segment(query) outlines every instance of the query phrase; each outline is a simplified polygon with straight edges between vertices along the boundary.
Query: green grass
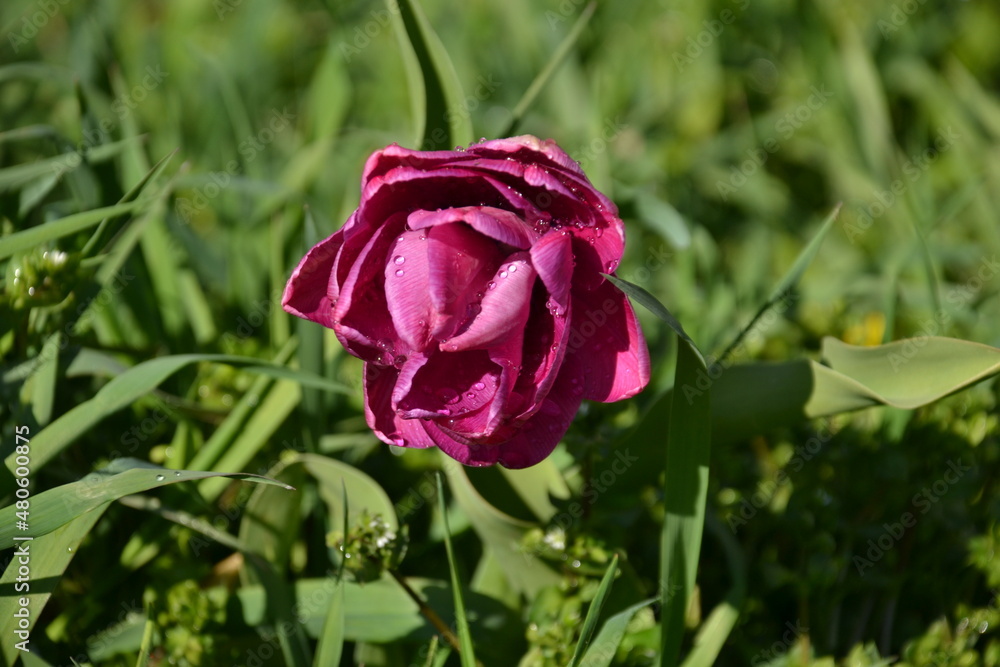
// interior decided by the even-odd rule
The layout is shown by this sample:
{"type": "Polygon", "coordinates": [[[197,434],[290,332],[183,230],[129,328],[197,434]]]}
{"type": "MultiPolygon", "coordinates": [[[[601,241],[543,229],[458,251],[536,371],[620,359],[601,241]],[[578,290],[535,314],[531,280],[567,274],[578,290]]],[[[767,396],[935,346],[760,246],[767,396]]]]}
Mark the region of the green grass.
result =
{"type": "Polygon", "coordinates": [[[398,17],[379,2],[15,0],[0,5],[0,452],[12,474],[0,480],[4,575],[0,583],[1,665],[16,657],[16,497],[18,426],[30,435],[31,512],[48,532],[31,542],[31,664],[273,664],[460,665],[461,653],[439,635],[444,627],[485,665],[643,665],[657,664],[664,645],[686,665],[1000,665],[1000,503],[995,485],[1000,466],[996,347],[1000,347],[1000,8],[990,2],[792,2],[741,0],[597,3],[514,0],[470,4],[401,0],[398,17]],[[359,361],[344,353],[331,333],[282,313],[279,293],[304,250],[339,227],[357,204],[363,160],[387,143],[443,145],[496,136],[511,128],[558,141],[618,205],[628,230],[627,254],[617,273],[664,303],[709,362],[703,370],[661,316],[639,308],[653,359],[653,386],[625,404],[586,405],[553,457],[528,471],[465,470],[430,451],[392,452],[364,427],[359,361]],[[711,450],[684,450],[710,402],[713,424],[711,450]],[[101,477],[87,477],[124,457],[184,474],[178,485],[121,460],[101,477]],[[296,491],[205,474],[265,474],[296,491]],[[861,352],[836,341],[873,346],[909,338],[914,341],[861,352]],[[445,499],[434,480],[446,472],[445,499]]]}

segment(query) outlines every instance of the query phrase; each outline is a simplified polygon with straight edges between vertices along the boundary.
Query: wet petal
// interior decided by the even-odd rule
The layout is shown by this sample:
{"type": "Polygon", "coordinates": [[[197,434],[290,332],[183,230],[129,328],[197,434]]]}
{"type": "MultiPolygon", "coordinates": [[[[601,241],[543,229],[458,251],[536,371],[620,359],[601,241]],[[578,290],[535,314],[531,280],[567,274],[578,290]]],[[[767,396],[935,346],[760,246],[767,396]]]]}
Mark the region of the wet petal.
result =
{"type": "Polygon", "coordinates": [[[650,377],[650,364],[647,347],[633,310],[626,297],[606,280],[601,287],[593,291],[578,290],[573,293],[573,315],[564,365],[575,370],[583,379],[583,398],[604,402],[611,402],[634,396],[647,385],[650,377]]]}
{"type": "Polygon", "coordinates": [[[334,267],[335,261],[343,245],[343,234],[342,229],[312,248],[300,262],[292,274],[286,286],[282,299],[282,306],[287,312],[318,323],[332,329],[334,305],[339,292],[334,276],[334,267]]]}
{"type": "Polygon", "coordinates": [[[482,350],[454,353],[434,353],[427,362],[422,364],[407,383],[407,390],[396,402],[397,408],[407,417],[446,417],[466,415],[483,407],[493,400],[500,383],[501,367],[491,361],[487,352],[482,350]]]}
{"type": "Polygon", "coordinates": [[[405,447],[424,448],[434,446],[435,442],[428,434],[421,420],[401,419],[392,408],[390,399],[399,371],[392,367],[384,367],[366,363],[364,369],[364,399],[366,422],[380,440],[387,443],[405,447]]]}
{"type": "Polygon", "coordinates": [[[512,255],[502,263],[496,273],[487,284],[481,304],[481,310],[467,329],[441,344],[441,349],[449,352],[490,347],[510,338],[515,331],[522,331],[527,321],[533,285],[537,275],[530,263],[528,253],[521,252],[512,255]]]}
{"type": "Polygon", "coordinates": [[[419,210],[410,214],[408,224],[411,229],[419,229],[456,222],[464,222],[478,232],[504,244],[520,249],[528,249],[538,235],[520,216],[510,211],[492,207],[474,206],[442,209],[437,211],[419,210]]]}

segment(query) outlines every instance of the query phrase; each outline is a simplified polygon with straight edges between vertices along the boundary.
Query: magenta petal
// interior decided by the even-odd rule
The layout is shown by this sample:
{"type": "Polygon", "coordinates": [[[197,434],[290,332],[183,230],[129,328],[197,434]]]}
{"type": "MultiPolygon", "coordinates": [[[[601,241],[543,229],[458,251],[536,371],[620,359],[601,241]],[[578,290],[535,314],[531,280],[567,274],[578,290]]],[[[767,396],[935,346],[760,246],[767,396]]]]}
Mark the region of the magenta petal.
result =
{"type": "Polygon", "coordinates": [[[606,280],[599,289],[591,291],[574,291],[572,329],[569,339],[568,352],[563,365],[579,370],[583,381],[583,399],[611,402],[634,396],[648,384],[650,375],[650,362],[647,348],[638,322],[627,298],[606,280]]]}
{"type": "Polygon", "coordinates": [[[554,229],[541,238],[530,250],[531,261],[551,297],[554,309],[565,311],[569,305],[569,294],[572,283],[573,271],[573,260],[572,239],[570,235],[554,229]]]}
{"type": "Polygon", "coordinates": [[[427,288],[433,308],[431,315],[430,333],[436,340],[448,339],[478,311],[478,304],[487,288],[487,283],[503,259],[503,253],[495,242],[461,223],[454,223],[435,226],[427,230],[428,244],[429,277],[427,288]]]}
{"type": "Polygon", "coordinates": [[[414,350],[423,350],[429,345],[432,314],[432,305],[426,294],[430,273],[427,236],[421,231],[407,231],[398,237],[385,257],[384,269],[385,293],[388,310],[398,335],[414,350]]]}
{"type": "Polygon", "coordinates": [[[378,438],[384,442],[406,447],[423,448],[434,446],[435,442],[428,434],[421,420],[401,419],[392,409],[390,399],[398,374],[394,367],[384,367],[366,363],[364,367],[364,400],[366,421],[378,438]]]}
{"type": "Polygon", "coordinates": [[[548,456],[566,433],[580,406],[582,398],[581,392],[576,388],[580,385],[573,371],[569,369],[562,372],[538,411],[525,423],[521,425],[513,437],[499,446],[497,461],[505,467],[513,469],[525,468],[537,464],[548,456]]]}
{"type": "MultiPolygon", "coordinates": [[[[571,328],[569,324],[573,316],[572,306],[559,310],[550,306],[541,306],[537,303],[533,303],[531,316],[525,333],[522,362],[522,370],[518,376],[510,402],[510,412],[522,420],[537,412],[556,380],[562,366],[570,340],[571,328]]],[[[551,298],[545,295],[547,304],[551,304],[551,298]]],[[[574,389],[580,388],[579,381],[574,389]]]]}
{"type": "Polygon", "coordinates": [[[397,407],[406,417],[456,417],[478,410],[492,401],[500,383],[501,367],[491,361],[487,352],[482,349],[457,353],[434,353],[414,374],[407,390],[396,402],[397,407]]]}
{"type": "Polygon", "coordinates": [[[471,145],[467,153],[482,155],[493,155],[498,153],[504,157],[515,157],[522,161],[529,162],[541,162],[564,169],[577,174],[583,175],[580,165],[561,149],[554,140],[541,140],[531,135],[524,135],[488,141],[471,145]]]}
{"type": "Polygon", "coordinates": [[[464,222],[478,232],[503,243],[519,249],[528,249],[538,235],[525,222],[520,216],[512,212],[498,208],[481,206],[442,209],[438,211],[418,210],[409,215],[408,224],[411,229],[419,229],[456,222],[464,222]]]}
{"type": "MultiPolygon", "coordinates": [[[[394,346],[397,336],[388,312],[384,288],[385,255],[398,232],[404,223],[404,216],[400,214],[390,219],[370,238],[351,265],[341,286],[340,296],[334,311],[334,329],[340,341],[352,354],[366,360],[381,363],[393,363],[385,354],[407,355],[410,351],[406,348],[398,349],[394,346]]],[[[353,241],[347,241],[341,255],[341,262],[347,253],[348,244],[353,241]]]]}
{"type": "Polygon", "coordinates": [[[312,248],[300,262],[292,274],[286,286],[282,299],[282,306],[289,313],[318,323],[329,328],[333,328],[333,311],[338,289],[334,278],[334,264],[343,244],[343,231],[340,230],[312,248]]]}
{"type": "Polygon", "coordinates": [[[441,344],[441,349],[452,352],[462,350],[490,347],[510,338],[515,331],[522,331],[528,319],[533,285],[537,274],[528,260],[528,253],[519,252],[512,255],[501,264],[497,272],[487,286],[481,304],[481,310],[466,330],[441,344]]]}
{"type": "Polygon", "coordinates": [[[425,423],[427,432],[434,440],[439,448],[446,454],[453,459],[464,465],[478,467],[489,466],[497,463],[500,453],[500,446],[494,445],[482,444],[466,440],[443,429],[433,422],[425,423]]]}

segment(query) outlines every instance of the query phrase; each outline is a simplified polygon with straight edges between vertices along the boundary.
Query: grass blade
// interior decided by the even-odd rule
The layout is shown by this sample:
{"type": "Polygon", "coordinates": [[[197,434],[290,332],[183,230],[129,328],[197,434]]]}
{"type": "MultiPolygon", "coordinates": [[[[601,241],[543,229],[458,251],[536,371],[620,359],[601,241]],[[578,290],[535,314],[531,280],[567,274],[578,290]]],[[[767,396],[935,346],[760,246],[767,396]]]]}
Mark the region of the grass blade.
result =
{"type": "Polygon", "coordinates": [[[37,246],[94,226],[107,218],[133,213],[144,205],[145,201],[136,201],[125,204],[119,204],[74,214],[14,233],[0,239],[0,260],[5,259],[17,253],[25,251],[37,246]]]}
{"type": "Polygon", "coordinates": [[[448,526],[447,508],[445,502],[441,474],[436,475],[438,501],[444,527],[444,539],[448,560],[454,598],[457,632],[460,645],[460,659],[463,667],[476,667],[476,664],[463,595],[461,583],[457,569],[457,565],[451,541],[450,530],[448,526]]]}
{"type": "Polygon", "coordinates": [[[546,65],[531,83],[513,110],[510,123],[501,136],[508,137],[516,133],[525,114],[569,54],[596,10],[598,2],[592,1],[587,6],[572,27],[570,31],[553,54],[546,65]]]}
{"type": "Polygon", "coordinates": [[[581,663],[600,618],[600,612],[610,592],[617,572],[618,560],[619,555],[615,554],[601,582],[593,600],[590,604],[586,615],[578,642],[570,662],[570,667],[578,667],[581,663]]]}

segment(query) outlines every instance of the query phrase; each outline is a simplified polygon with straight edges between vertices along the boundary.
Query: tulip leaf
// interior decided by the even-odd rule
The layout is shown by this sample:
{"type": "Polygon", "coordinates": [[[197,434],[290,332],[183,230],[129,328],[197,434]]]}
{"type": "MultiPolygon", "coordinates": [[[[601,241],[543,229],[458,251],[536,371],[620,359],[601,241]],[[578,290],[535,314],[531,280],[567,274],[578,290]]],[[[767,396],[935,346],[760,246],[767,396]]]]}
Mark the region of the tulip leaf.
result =
{"type": "Polygon", "coordinates": [[[427,150],[451,149],[458,145],[467,145],[473,141],[473,135],[470,111],[453,65],[440,39],[434,31],[417,0],[387,0],[387,5],[396,29],[407,75],[416,125],[416,133],[420,148],[427,150]]]}
{"type": "Polygon", "coordinates": [[[5,259],[17,253],[26,251],[40,245],[94,226],[107,218],[133,213],[147,203],[143,201],[134,201],[124,204],[118,204],[77,213],[11,234],[0,239],[0,260],[5,259]]]}
{"type": "Polygon", "coordinates": [[[446,474],[456,502],[468,518],[472,527],[487,546],[491,547],[512,588],[532,599],[542,588],[559,583],[560,576],[534,555],[525,550],[521,544],[522,537],[534,525],[513,518],[489,504],[475,489],[461,465],[449,459],[443,461],[446,474]]]}
{"type": "Polygon", "coordinates": [[[319,494],[327,506],[330,525],[340,527],[345,521],[345,509],[349,516],[349,522],[353,523],[363,511],[371,515],[379,514],[394,533],[398,530],[398,520],[391,500],[378,482],[362,471],[341,461],[320,455],[302,453],[293,460],[301,463],[306,471],[315,478],[319,486],[319,494]],[[345,487],[350,501],[350,508],[345,508],[343,500],[343,495],[345,487]]]}

